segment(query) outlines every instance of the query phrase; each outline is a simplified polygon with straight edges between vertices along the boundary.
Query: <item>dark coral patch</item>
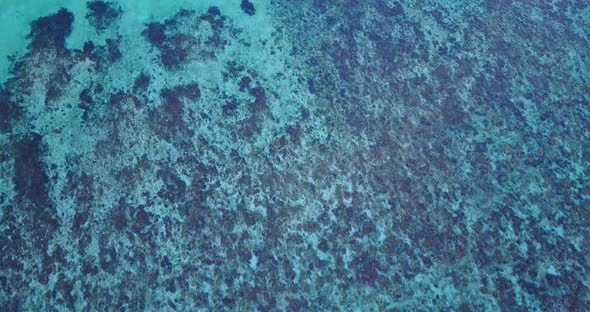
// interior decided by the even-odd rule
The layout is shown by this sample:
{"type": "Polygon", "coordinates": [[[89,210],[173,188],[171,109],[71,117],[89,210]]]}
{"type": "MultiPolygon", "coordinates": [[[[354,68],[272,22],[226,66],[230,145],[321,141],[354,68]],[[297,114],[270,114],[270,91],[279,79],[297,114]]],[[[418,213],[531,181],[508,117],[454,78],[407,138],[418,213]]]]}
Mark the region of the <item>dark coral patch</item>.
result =
{"type": "Polygon", "coordinates": [[[171,69],[176,69],[182,64],[187,61],[191,50],[197,44],[197,40],[193,37],[189,35],[183,34],[177,34],[170,37],[170,41],[161,50],[161,54],[160,58],[162,63],[166,68],[171,69]]]}
{"type": "Polygon", "coordinates": [[[114,227],[117,231],[121,231],[125,229],[127,226],[127,222],[126,205],[125,201],[122,197],[121,199],[119,199],[118,205],[113,209],[112,218],[112,222],[114,226],[114,227]]]}
{"type": "Polygon", "coordinates": [[[82,211],[77,211],[74,217],[73,223],[72,227],[75,232],[79,232],[80,231],[86,226],[88,219],[89,215],[89,211],[87,210],[80,210],[82,211]]]}
{"type": "Polygon", "coordinates": [[[47,205],[49,200],[47,193],[47,185],[49,181],[49,177],[46,173],[42,158],[45,151],[44,148],[41,135],[33,132],[30,136],[25,138],[17,143],[15,149],[15,184],[17,195],[20,200],[28,200],[33,204],[40,207],[47,205]]]}
{"type": "Polygon", "coordinates": [[[143,33],[143,34],[153,46],[159,49],[160,53],[160,60],[167,69],[178,69],[180,65],[187,61],[191,51],[198,44],[198,40],[190,34],[176,33],[172,27],[174,24],[173,20],[167,20],[164,24],[160,23],[151,23],[147,25],[147,29],[143,33]]]}
{"type": "Polygon", "coordinates": [[[106,39],[107,51],[107,59],[112,63],[116,62],[117,61],[122,58],[122,54],[118,46],[118,42],[112,39],[106,39]]]}
{"type": "Polygon", "coordinates": [[[113,107],[118,107],[128,98],[128,94],[127,94],[123,91],[118,91],[110,96],[109,99],[109,104],[113,107]]]}
{"type": "Polygon", "coordinates": [[[185,182],[169,170],[160,169],[157,173],[158,176],[162,181],[164,185],[162,189],[156,194],[163,199],[170,202],[178,202],[182,200],[186,195],[186,191],[187,187],[185,182]]]}
{"type": "Polygon", "coordinates": [[[94,178],[84,173],[80,174],[76,174],[72,172],[68,172],[67,177],[66,175],[67,180],[66,187],[64,191],[68,194],[75,194],[75,198],[76,202],[79,206],[87,206],[93,203],[94,197],[94,178]]]}
{"type": "Polygon", "coordinates": [[[139,91],[145,91],[149,87],[150,81],[151,80],[150,76],[143,72],[136,78],[133,88],[133,93],[137,93],[139,91]]]}
{"type": "Polygon", "coordinates": [[[225,17],[222,15],[218,7],[213,6],[208,9],[207,14],[201,16],[201,19],[209,22],[213,30],[217,32],[221,30],[224,26],[225,17]]]}
{"type": "Polygon", "coordinates": [[[198,84],[196,83],[190,83],[192,84],[181,85],[177,86],[172,89],[163,89],[161,92],[162,97],[164,98],[167,109],[171,109],[174,110],[174,113],[178,113],[177,108],[181,105],[180,102],[183,97],[192,101],[196,101],[200,96],[201,92],[198,84]]]}
{"type": "Polygon", "coordinates": [[[58,227],[58,223],[55,218],[56,214],[55,208],[49,196],[49,186],[50,180],[42,159],[45,153],[45,148],[41,135],[33,133],[14,144],[14,168],[15,174],[14,178],[15,190],[17,195],[17,199],[21,207],[26,207],[26,212],[30,217],[31,224],[35,224],[34,229],[31,233],[33,236],[35,248],[45,249],[47,242],[51,237],[51,233],[58,227]]]}
{"type": "Polygon", "coordinates": [[[252,116],[248,118],[243,121],[240,128],[241,134],[242,134],[246,137],[250,137],[260,132],[260,131],[262,127],[262,118],[259,117],[261,116],[252,115],[252,116]]]}
{"type": "Polygon", "coordinates": [[[183,119],[183,112],[184,110],[183,99],[193,101],[198,100],[201,94],[199,86],[195,83],[177,86],[172,89],[163,89],[160,94],[163,100],[162,104],[158,109],[150,111],[149,116],[151,121],[151,125],[159,136],[166,140],[170,140],[176,137],[180,138],[192,136],[194,131],[188,128],[183,119]],[[185,134],[180,137],[176,136],[179,132],[185,134]]]}
{"type": "Polygon", "coordinates": [[[295,125],[293,125],[287,126],[286,131],[290,138],[292,142],[297,143],[299,143],[303,132],[301,125],[297,124],[295,125]]]}
{"type": "Polygon", "coordinates": [[[178,86],[173,89],[163,89],[161,92],[161,96],[163,97],[164,101],[163,109],[166,114],[171,117],[180,118],[182,117],[182,112],[183,106],[181,101],[183,97],[195,101],[200,95],[200,90],[197,84],[193,84],[189,85],[178,86]]]}
{"type": "Polygon", "coordinates": [[[360,255],[354,260],[354,264],[356,268],[356,276],[357,282],[371,286],[376,286],[377,281],[379,277],[379,273],[378,271],[380,267],[379,263],[368,254],[365,253],[360,255]]]}
{"type": "Polygon", "coordinates": [[[230,115],[236,112],[237,109],[239,105],[239,102],[234,98],[230,98],[232,99],[227,100],[225,104],[222,107],[223,113],[226,115],[230,115]]]}
{"type": "Polygon", "coordinates": [[[99,260],[100,268],[105,271],[109,273],[114,273],[117,268],[118,256],[117,252],[114,247],[108,246],[101,246],[99,253],[99,260]]]}
{"type": "Polygon", "coordinates": [[[90,41],[85,42],[82,49],[81,54],[79,54],[82,58],[86,58],[94,62],[94,66],[96,70],[105,69],[113,63],[117,62],[123,57],[123,53],[119,47],[121,40],[120,36],[115,38],[107,38],[104,45],[95,44],[94,42],[90,41]]]}
{"type": "Polygon", "coordinates": [[[255,8],[252,2],[251,2],[247,0],[242,0],[240,7],[244,13],[251,16],[255,14],[255,8]]]}
{"type": "Polygon", "coordinates": [[[398,16],[404,14],[404,12],[403,8],[399,2],[397,1],[389,1],[389,3],[386,2],[388,1],[376,1],[376,5],[379,12],[381,14],[388,17],[398,16]]]}
{"type": "MultiPolygon", "coordinates": [[[[4,226],[0,231],[0,271],[5,272],[5,270],[13,270],[18,271],[22,270],[22,264],[18,257],[20,246],[14,242],[22,239],[18,230],[18,226],[16,217],[17,213],[12,206],[4,207],[3,213],[0,217],[0,223],[4,226]]],[[[5,290],[4,287],[0,289],[5,290]]]]}
{"type": "Polygon", "coordinates": [[[136,210],[135,215],[135,222],[133,228],[136,233],[140,233],[145,231],[149,225],[151,225],[152,221],[151,220],[151,214],[146,211],[144,205],[139,205],[136,210]]]}
{"type": "Polygon", "coordinates": [[[289,301],[289,311],[298,311],[305,310],[307,305],[307,301],[304,299],[293,299],[289,301]]]}
{"type": "Polygon", "coordinates": [[[71,81],[72,77],[68,71],[67,67],[60,67],[55,71],[51,73],[50,79],[46,86],[46,96],[45,100],[46,104],[58,100],[63,94],[66,89],[67,84],[71,81]]]}
{"type": "Polygon", "coordinates": [[[80,270],[82,274],[87,275],[94,275],[98,274],[99,270],[97,266],[87,261],[83,261],[82,265],[80,270]]]}
{"type": "Polygon", "coordinates": [[[82,91],[79,96],[79,97],[81,101],[87,104],[91,104],[93,103],[93,99],[91,95],[91,92],[89,88],[87,88],[83,90],[82,91]]]}
{"type": "Polygon", "coordinates": [[[162,24],[154,22],[147,25],[147,29],[143,33],[151,44],[156,47],[163,47],[165,42],[167,38],[165,32],[165,26],[162,24]]]}
{"type": "Polygon", "coordinates": [[[461,105],[456,99],[452,98],[445,101],[445,107],[442,108],[442,114],[443,120],[450,125],[455,126],[461,125],[469,117],[463,110],[461,105]]]}
{"type": "Polygon", "coordinates": [[[267,107],[267,99],[265,89],[261,87],[256,87],[249,90],[249,94],[255,98],[254,102],[250,103],[249,109],[253,112],[259,112],[264,111],[267,107]]]}
{"type": "Polygon", "coordinates": [[[89,57],[92,53],[94,50],[95,46],[93,42],[91,41],[86,41],[83,46],[83,50],[82,51],[84,56],[89,57]]]}
{"type": "Polygon", "coordinates": [[[222,30],[225,25],[226,16],[221,15],[219,8],[215,7],[210,7],[207,14],[201,16],[201,20],[207,21],[210,25],[213,33],[205,42],[205,44],[215,48],[223,48],[226,44],[226,42],[222,36],[222,30]]]}
{"type": "Polygon", "coordinates": [[[58,83],[54,82],[50,82],[47,87],[46,93],[45,94],[45,98],[46,104],[57,100],[62,95],[62,91],[61,87],[58,83]]]}
{"type": "Polygon", "coordinates": [[[65,38],[70,35],[72,28],[72,24],[74,20],[74,15],[66,9],[61,9],[56,14],[40,18],[33,22],[31,26],[31,31],[28,37],[32,39],[31,48],[35,50],[51,48],[55,48],[59,51],[65,50],[65,38]]]}
{"type": "Polygon", "coordinates": [[[13,121],[21,115],[21,108],[14,103],[11,99],[11,96],[9,92],[5,90],[0,88],[0,132],[4,132],[9,130],[11,125],[13,121]]]}
{"type": "Polygon", "coordinates": [[[104,88],[102,84],[98,83],[95,88],[94,92],[97,94],[101,94],[104,90],[104,88]]]}
{"type": "Polygon", "coordinates": [[[251,78],[247,76],[243,76],[238,85],[240,91],[244,91],[245,89],[250,87],[251,79],[251,78]]]}
{"type": "Polygon", "coordinates": [[[110,109],[116,114],[112,117],[126,119],[133,115],[136,109],[140,109],[144,104],[141,99],[135,96],[130,94],[123,91],[118,91],[115,93],[110,95],[109,100],[110,109]]]}
{"type": "Polygon", "coordinates": [[[93,1],[86,4],[89,12],[85,15],[90,24],[98,30],[102,31],[110,27],[120,16],[122,12],[120,8],[114,8],[112,2],[98,1],[93,1]]]}

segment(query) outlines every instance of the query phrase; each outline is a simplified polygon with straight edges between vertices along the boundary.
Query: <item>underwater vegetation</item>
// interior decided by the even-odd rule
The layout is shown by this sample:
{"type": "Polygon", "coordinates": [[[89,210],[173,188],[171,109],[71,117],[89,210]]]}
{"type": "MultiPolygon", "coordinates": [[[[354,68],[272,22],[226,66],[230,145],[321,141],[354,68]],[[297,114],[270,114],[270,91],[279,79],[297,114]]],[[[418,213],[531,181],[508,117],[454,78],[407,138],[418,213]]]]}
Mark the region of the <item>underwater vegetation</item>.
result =
{"type": "Polygon", "coordinates": [[[519,1],[334,1],[330,0],[202,2],[171,7],[146,1],[142,7],[116,0],[89,1],[78,7],[58,7],[32,20],[23,52],[11,58],[11,70],[0,89],[0,305],[7,311],[49,310],[390,311],[585,311],[590,302],[590,43],[590,6],[582,1],[527,2],[519,1]]]}

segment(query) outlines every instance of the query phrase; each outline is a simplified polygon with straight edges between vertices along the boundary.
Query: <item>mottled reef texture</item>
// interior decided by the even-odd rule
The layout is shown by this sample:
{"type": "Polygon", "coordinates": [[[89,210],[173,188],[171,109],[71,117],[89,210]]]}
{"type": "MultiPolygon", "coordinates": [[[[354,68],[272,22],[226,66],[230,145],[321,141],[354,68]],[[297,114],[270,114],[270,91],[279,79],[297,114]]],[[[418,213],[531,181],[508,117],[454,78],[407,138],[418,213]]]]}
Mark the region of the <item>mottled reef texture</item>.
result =
{"type": "MultiPolygon", "coordinates": [[[[364,1],[303,0],[277,2],[266,8],[277,26],[276,42],[252,43],[217,6],[202,12],[183,10],[165,20],[152,22],[129,43],[115,34],[103,43],[87,42],[80,51],[65,46],[74,18],[87,18],[99,33],[116,26],[123,12],[114,2],[95,1],[88,5],[88,16],[74,16],[65,9],[32,22],[28,53],[15,61],[11,77],[0,90],[0,208],[0,305],[7,311],[69,309],[94,311],[131,310],[330,311],[586,311],[590,303],[590,9],[587,1],[364,1]],[[270,76],[261,64],[244,58],[255,47],[266,47],[271,55],[285,56],[284,71],[270,76]],[[124,44],[138,47],[138,53],[120,47],[124,44]],[[138,68],[125,70],[134,61],[138,68]]],[[[235,2],[249,19],[261,14],[251,1],[235,2]]]]}

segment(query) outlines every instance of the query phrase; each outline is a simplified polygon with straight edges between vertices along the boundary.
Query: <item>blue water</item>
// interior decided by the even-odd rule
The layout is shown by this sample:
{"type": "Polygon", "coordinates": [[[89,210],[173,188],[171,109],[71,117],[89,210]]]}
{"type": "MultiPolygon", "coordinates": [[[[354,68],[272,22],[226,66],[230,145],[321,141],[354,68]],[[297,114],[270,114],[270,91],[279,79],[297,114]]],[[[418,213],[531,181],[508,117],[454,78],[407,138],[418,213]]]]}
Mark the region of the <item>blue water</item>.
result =
{"type": "Polygon", "coordinates": [[[0,55],[0,311],[587,311],[590,303],[590,7],[587,1],[314,1],[100,1],[6,1],[1,21],[3,45],[0,55]]]}

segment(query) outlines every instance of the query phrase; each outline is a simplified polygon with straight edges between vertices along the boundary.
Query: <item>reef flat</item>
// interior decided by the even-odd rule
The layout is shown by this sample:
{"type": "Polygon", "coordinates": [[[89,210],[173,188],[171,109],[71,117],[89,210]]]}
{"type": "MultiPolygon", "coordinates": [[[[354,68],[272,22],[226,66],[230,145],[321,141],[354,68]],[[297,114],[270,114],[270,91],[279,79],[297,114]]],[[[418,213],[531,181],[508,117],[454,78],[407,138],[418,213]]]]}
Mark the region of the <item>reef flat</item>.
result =
{"type": "Polygon", "coordinates": [[[9,311],[586,311],[590,301],[590,5],[585,1],[454,1],[321,0],[273,1],[57,1],[7,0],[0,22],[6,44],[0,47],[0,283],[0,306],[9,311]]]}

